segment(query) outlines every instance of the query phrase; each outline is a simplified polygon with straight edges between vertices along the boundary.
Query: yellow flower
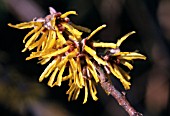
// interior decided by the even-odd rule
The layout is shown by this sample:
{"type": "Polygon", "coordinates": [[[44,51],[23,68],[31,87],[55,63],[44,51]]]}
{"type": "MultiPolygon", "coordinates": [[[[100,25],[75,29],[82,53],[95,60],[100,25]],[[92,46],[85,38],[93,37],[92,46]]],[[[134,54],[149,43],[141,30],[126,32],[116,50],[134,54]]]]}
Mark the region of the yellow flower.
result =
{"type": "Polygon", "coordinates": [[[41,51],[42,52],[46,50],[50,49],[55,46],[56,47],[62,47],[65,43],[66,45],[66,39],[64,38],[62,33],[70,33],[67,35],[71,35],[78,40],[81,38],[82,32],[81,32],[74,28],[68,23],[69,21],[68,15],[72,14],[76,15],[76,12],[74,11],[69,11],[63,14],[59,13],[61,12],[56,12],[51,6],[50,9],[50,13],[52,13],[48,15],[44,18],[37,18],[39,19],[34,18],[33,21],[21,23],[19,24],[13,25],[9,23],[8,25],[14,28],[22,29],[33,28],[24,38],[23,41],[24,44],[25,42],[25,48],[21,51],[24,52],[28,49],[31,50],[35,48],[37,48],[37,51],[41,51]],[[56,38],[57,36],[58,38],[58,39],[56,38]],[[26,41],[27,39],[27,43],[26,41]],[[56,44],[58,45],[55,45],[56,44]]]}
{"type": "Polygon", "coordinates": [[[119,65],[120,64],[127,66],[130,70],[134,68],[129,61],[136,59],[146,59],[146,57],[141,54],[134,52],[121,52],[119,47],[124,40],[129,36],[134,33],[134,31],[127,34],[117,41],[117,43],[93,42],[92,39],[93,35],[105,27],[107,26],[105,25],[100,26],[92,32],[90,34],[87,38],[82,38],[83,32],[90,32],[88,28],[81,27],[74,24],[70,22],[70,18],[66,17],[72,14],[77,15],[75,11],[69,11],[63,14],[55,11],[51,6],[50,9],[50,14],[43,18],[38,18],[33,20],[33,21],[21,23],[16,25],[8,24],[10,26],[14,28],[22,29],[33,28],[23,39],[23,43],[25,43],[25,48],[21,51],[24,52],[28,49],[30,51],[37,49],[31,53],[29,57],[25,59],[28,60],[35,58],[38,58],[40,64],[43,65],[50,62],[43,72],[39,78],[39,82],[42,82],[45,78],[49,77],[48,86],[52,87],[57,86],[61,86],[62,81],[69,81],[69,88],[66,94],[68,94],[68,100],[76,100],[78,97],[82,88],[85,91],[83,104],[87,102],[87,99],[90,93],[92,99],[96,101],[98,99],[96,95],[97,95],[96,85],[100,81],[95,67],[93,63],[97,63],[103,67],[109,75],[111,73],[115,76],[121,81],[125,89],[130,89],[130,82],[127,82],[130,78],[129,74],[122,69],[119,65]],[[108,49],[104,56],[100,56],[96,51],[96,48],[101,48],[99,47],[108,49]]]}
{"type": "MultiPolygon", "coordinates": [[[[121,52],[119,48],[122,42],[129,36],[135,33],[135,31],[131,31],[133,32],[128,33],[125,35],[115,43],[97,42],[92,42],[92,47],[98,48],[102,47],[103,48],[109,48],[109,49],[105,56],[103,56],[103,59],[97,56],[97,55],[96,51],[89,47],[85,45],[84,48],[85,51],[93,57],[95,61],[99,64],[103,65],[106,71],[106,72],[111,73],[118,78],[123,85],[125,89],[130,89],[130,82],[128,82],[131,77],[130,77],[128,73],[123,70],[119,65],[120,64],[122,64],[129,68],[131,70],[133,69],[133,65],[128,61],[131,61],[135,59],[141,59],[145,60],[146,58],[145,56],[139,53],[133,52],[121,52]]],[[[90,34],[91,35],[87,37],[86,40],[88,40],[97,32],[103,28],[107,26],[105,25],[103,25],[99,27],[90,34]]]]}
{"type": "Polygon", "coordinates": [[[119,47],[124,40],[129,36],[135,33],[135,31],[133,31],[125,35],[120,39],[118,40],[116,44],[112,43],[102,43],[104,42],[97,43],[93,43],[93,46],[96,47],[100,47],[111,48],[109,49],[108,49],[106,53],[103,57],[104,60],[107,61],[107,65],[105,66],[104,67],[106,71],[106,72],[110,73],[110,72],[120,80],[120,81],[123,85],[125,89],[130,89],[130,85],[131,85],[129,81],[131,77],[130,77],[128,73],[123,70],[119,65],[120,64],[122,64],[127,67],[131,70],[133,69],[133,65],[129,62],[135,59],[141,59],[145,60],[146,58],[145,56],[139,53],[135,52],[121,52],[119,48],[119,47]]]}
{"type": "MultiPolygon", "coordinates": [[[[69,80],[69,84],[70,88],[67,92],[67,94],[69,94],[68,100],[73,100],[77,99],[81,89],[85,88],[85,95],[83,103],[87,103],[88,91],[89,88],[90,94],[94,100],[95,100],[99,99],[96,96],[97,92],[95,86],[95,84],[99,82],[99,79],[95,68],[92,61],[93,59],[101,63],[102,64],[107,65],[105,64],[107,63],[97,56],[97,53],[92,49],[85,44],[87,43],[83,43],[84,40],[79,41],[75,35],[75,39],[70,41],[71,40],[67,40],[66,45],[66,46],[59,49],[51,49],[42,53],[43,52],[36,52],[31,54],[27,59],[28,60],[37,57],[39,57],[43,59],[48,59],[54,57],[56,57],[47,67],[41,75],[39,80],[41,81],[45,78],[49,76],[50,73],[52,73],[49,80],[48,85],[52,87],[56,85],[60,86],[62,81],[64,81],[69,80]],[[68,66],[69,70],[69,74],[67,75],[63,75],[64,71],[68,66]],[[57,78],[53,75],[58,75],[57,79],[54,78],[57,78]]],[[[90,36],[96,32],[98,31],[94,30],[90,36]]],[[[98,30],[102,29],[101,28],[100,26],[97,30],[98,30]]],[[[84,39],[88,40],[87,38],[84,39]]],[[[57,37],[60,38],[60,36],[57,37]]]]}

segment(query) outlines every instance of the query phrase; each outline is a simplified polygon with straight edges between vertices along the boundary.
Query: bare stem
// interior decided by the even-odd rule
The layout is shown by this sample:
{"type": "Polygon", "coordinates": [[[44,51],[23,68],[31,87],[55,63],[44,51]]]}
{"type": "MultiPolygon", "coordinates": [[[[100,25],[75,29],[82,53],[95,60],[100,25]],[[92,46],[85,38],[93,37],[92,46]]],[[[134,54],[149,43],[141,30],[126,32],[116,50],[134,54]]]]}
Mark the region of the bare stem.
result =
{"type": "Polygon", "coordinates": [[[100,83],[103,89],[109,93],[116,99],[120,106],[122,106],[125,110],[130,116],[143,116],[143,115],[135,110],[130,104],[127,100],[125,96],[126,95],[122,93],[117,90],[112,83],[107,80],[109,79],[107,79],[105,74],[102,69],[101,69],[99,65],[95,64],[96,69],[98,73],[98,76],[100,80],[100,83]]]}

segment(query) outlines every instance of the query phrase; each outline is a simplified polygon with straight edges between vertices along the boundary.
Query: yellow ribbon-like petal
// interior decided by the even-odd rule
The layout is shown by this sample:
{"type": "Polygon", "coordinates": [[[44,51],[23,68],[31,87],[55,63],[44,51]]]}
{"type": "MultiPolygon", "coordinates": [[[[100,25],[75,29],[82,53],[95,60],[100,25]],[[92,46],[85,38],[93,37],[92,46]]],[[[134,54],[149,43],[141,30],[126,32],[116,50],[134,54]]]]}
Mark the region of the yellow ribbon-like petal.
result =
{"type": "Polygon", "coordinates": [[[92,56],[99,64],[106,65],[106,61],[104,61],[100,58],[97,56],[95,51],[89,47],[85,45],[84,48],[84,50],[92,56]]]}
{"type": "Polygon", "coordinates": [[[84,105],[87,101],[88,95],[88,91],[87,82],[85,80],[85,94],[83,103],[84,105]]]}
{"type": "Polygon", "coordinates": [[[48,82],[48,86],[53,87],[54,86],[53,83],[57,74],[58,70],[57,66],[54,71],[50,77],[50,78],[48,82]]]}
{"type": "Polygon", "coordinates": [[[133,32],[130,32],[125,35],[120,39],[118,40],[116,44],[118,48],[124,40],[131,35],[135,33],[135,31],[131,31],[133,32]]]}
{"type": "Polygon", "coordinates": [[[126,72],[120,67],[118,65],[118,69],[123,76],[126,80],[130,80],[131,79],[130,75],[126,72]]]}
{"type": "Polygon", "coordinates": [[[131,70],[133,69],[133,65],[131,65],[128,61],[124,60],[120,60],[120,63],[126,66],[131,70]]]}
{"type": "Polygon", "coordinates": [[[77,68],[77,62],[74,62],[76,61],[72,58],[69,60],[72,68],[74,72],[78,72],[77,71],[78,66],[77,68]]]}
{"type": "Polygon", "coordinates": [[[78,52],[78,49],[77,48],[75,49],[67,55],[68,59],[70,59],[77,56],[78,52]]]}
{"type": "Polygon", "coordinates": [[[64,53],[69,50],[70,46],[65,46],[67,47],[64,47],[60,49],[50,52],[45,53],[47,52],[42,53],[42,57],[44,58],[49,57],[56,56],[60,54],[64,53]]]}
{"type": "Polygon", "coordinates": [[[60,70],[68,61],[68,58],[66,57],[64,58],[60,59],[62,60],[57,64],[57,66],[60,70]]]}
{"type": "Polygon", "coordinates": [[[97,94],[97,90],[96,89],[95,84],[92,84],[93,93],[96,95],[97,94]]]}
{"type": "Polygon", "coordinates": [[[92,32],[87,38],[88,41],[95,33],[96,33],[100,30],[104,28],[105,27],[107,26],[105,24],[100,26],[92,32]]]}
{"type": "Polygon", "coordinates": [[[65,13],[60,16],[60,18],[65,18],[69,15],[74,14],[72,15],[77,15],[76,11],[69,11],[65,13]]]}
{"type": "Polygon", "coordinates": [[[32,30],[24,37],[23,42],[24,44],[25,42],[25,41],[28,37],[34,33],[35,33],[42,27],[36,27],[32,30]]]}
{"type": "Polygon", "coordinates": [[[42,24],[37,22],[31,21],[30,22],[26,22],[14,25],[13,25],[10,23],[7,25],[14,28],[22,29],[33,28],[35,26],[41,26],[42,24]]]}
{"type": "Polygon", "coordinates": [[[74,92],[76,85],[73,83],[70,87],[68,91],[67,90],[66,94],[69,94],[68,100],[69,102],[72,96],[73,91],[74,92]]]}
{"type": "Polygon", "coordinates": [[[57,66],[60,70],[62,66],[68,62],[68,60],[76,56],[77,54],[77,49],[75,49],[75,50],[69,53],[69,55],[68,53],[66,57],[62,59],[62,61],[58,64],[57,65],[57,66]]]}
{"type": "Polygon", "coordinates": [[[124,78],[120,72],[119,71],[116,65],[113,64],[113,69],[110,63],[108,63],[108,66],[113,75],[117,77],[121,82],[123,85],[125,89],[130,89],[130,84],[131,86],[130,82],[129,82],[125,79],[124,78]]]}
{"type": "Polygon", "coordinates": [[[118,77],[116,78],[120,79],[121,82],[126,90],[129,89],[130,89],[130,84],[131,86],[130,82],[126,81],[125,79],[120,72],[118,68],[115,64],[113,64],[114,70],[118,75],[118,77]]]}
{"type": "Polygon", "coordinates": [[[66,43],[66,41],[63,35],[61,35],[63,34],[59,32],[61,31],[59,31],[57,26],[55,26],[56,31],[58,39],[60,40],[58,42],[60,43],[56,43],[61,47],[66,43]]]}
{"type": "Polygon", "coordinates": [[[41,57],[37,60],[41,60],[37,63],[41,63],[39,64],[43,65],[50,61],[51,57],[49,58],[41,58],[41,57]]]}
{"type": "Polygon", "coordinates": [[[114,56],[118,56],[119,59],[131,60],[136,59],[141,59],[146,60],[146,57],[143,55],[139,53],[133,52],[121,52],[117,54],[114,54],[114,56]]]}
{"type": "Polygon", "coordinates": [[[60,71],[58,75],[57,80],[54,84],[54,85],[61,86],[62,78],[62,76],[64,72],[66,65],[67,64],[64,64],[60,71]]]}
{"type": "Polygon", "coordinates": [[[79,77],[77,73],[77,67],[78,69],[77,64],[73,58],[72,58],[68,61],[70,61],[71,66],[74,78],[74,81],[80,89],[81,87],[82,89],[82,85],[80,83],[79,77]]]}
{"type": "Polygon", "coordinates": [[[32,52],[29,57],[26,58],[26,60],[29,60],[37,57],[41,57],[41,59],[42,59],[41,55],[42,57],[42,52],[40,51],[38,52],[32,52]]]}
{"type": "Polygon", "coordinates": [[[77,68],[80,81],[81,86],[84,86],[84,80],[82,72],[81,65],[80,57],[77,57],[77,68]]]}
{"type": "Polygon", "coordinates": [[[95,69],[95,67],[92,62],[91,62],[87,56],[86,55],[85,59],[87,63],[91,68],[89,69],[94,78],[97,84],[98,81],[99,83],[99,77],[98,79],[97,73],[95,69]]]}
{"type": "Polygon", "coordinates": [[[50,69],[56,65],[56,63],[58,63],[60,59],[59,57],[58,57],[54,59],[46,68],[41,75],[39,79],[39,82],[43,82],[42,81],[46,76],[46,75],[50,69]]]}
{"type": "Polygon", "coordinates": [[[87,80],[89,81],[89,85],[90,93],[93,99],[93,100],[97,101],[98,99],[96,95],[96,93],[93,89],[93,84],[91,80],[87,80]]]}
{"type": "Polygon", "coordinates": [[[75,23],[70,23],[70,25],[79,30],[85,32],[90,33],[92,31],[90,29],[79,25],[73,24],[75,23]]]}
{"type": "MultiPolygon", "coordinates": [[[[44,28],[42,28],[38,31],[26,42],[25,47],[26,48],[28,48],[38,37],[44,28]]],[[[21,51],[24,52],[26,50],[21,51]]]]}
{"type": "Polygon", "coordinates": [[[78,97],[80,93],[80,88],[76,87],[73,94],[72,99],[73,100],[77,100],[78,97]]]}
{"type": "Polygon", "coordinates": [[[56,43],[56,32],[53,30],[49,30],[49,32],[48,39],[46,40],[48,40],[47,43],[46,49],[50,49],[50,48],[54,47],[54,46],[56,43]]]}
{"type": "Polygon", "coordinates": [[[108,43],[102,42],[96,43],[98,42],[93,42],[92,46],[94,47],[98,47],[109,48],[113,48],[113,49],[117,48],[117,45],[114,43],[108,43]]]}
{"type": "Polygon", "coordinates": [[[65,81],[69,79],[74,75],[70,74],[68,75],[63,77],[62,80],[63,81],[65,81]]]}
{"type": "Polygon", "coordinates": [[[45,42],[46,40],[46,38],[44,37],[46,37],[48,33],[46,33],[46,32],[42,34],[39,40],[38,40],[27,48],[30,50],[31,50],[35,48],[36,47],[37,47],[37,51],[39,51],[41,46],[42,46],[44,40],[45,42]]]}
{"type": "Polygon", "coordinates": [[[41,43],[37,46],[37,52],[39,52],[41,50],[43,52],[45,51],[46,43],[47,43],[47,39],[49,38],[47,37],[48,36],[49,31],[46,31],[45,33],[44,32],[40,39],[41,41],[40,41],[41,43]],[[42,39],[42,40],[41,39],[42,39]]]}
{"type": "Polygon", "coordinates": [[[73,79],[74,81],[73,73],[71,72],[73,72],[71,68],[71,66],[69,66],[69,75],[72,75],[72,76],[70,76],[69,83],[68,85],[71,86],[73,83],[73,79]]]}
{"type": "Polygon", "coordinates": [[[77,39],[78,42],[81,38],[82,32],[81,32],[74,28],[70,25],[67,23],[62,23],[62,24],[68,31],[69,32],[77,39]]]}

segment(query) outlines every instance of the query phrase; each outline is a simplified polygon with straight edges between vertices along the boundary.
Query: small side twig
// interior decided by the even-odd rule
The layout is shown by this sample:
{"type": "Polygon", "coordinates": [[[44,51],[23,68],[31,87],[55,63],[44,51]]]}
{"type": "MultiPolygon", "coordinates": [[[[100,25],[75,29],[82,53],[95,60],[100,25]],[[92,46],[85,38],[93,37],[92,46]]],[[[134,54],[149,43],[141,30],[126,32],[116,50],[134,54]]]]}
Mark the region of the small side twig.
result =
{"type": "Polygon", "coordinates": [[[122,106],[125,110],[130,116],[143,116],[143,115],[135,110],[130,104],[127,100],[125,96],[126,95],[120,92],[115,88],[113,84],[111,84],[106,77],[105,73],[103,71],[100,67],[99,65],[95,64],[96,69],[98,73],[98,76],[100,80],[100,83],[102,87],[105,91],[109,92],[110,94],[111,95],[116,99],[120,106],[122,106]]]}

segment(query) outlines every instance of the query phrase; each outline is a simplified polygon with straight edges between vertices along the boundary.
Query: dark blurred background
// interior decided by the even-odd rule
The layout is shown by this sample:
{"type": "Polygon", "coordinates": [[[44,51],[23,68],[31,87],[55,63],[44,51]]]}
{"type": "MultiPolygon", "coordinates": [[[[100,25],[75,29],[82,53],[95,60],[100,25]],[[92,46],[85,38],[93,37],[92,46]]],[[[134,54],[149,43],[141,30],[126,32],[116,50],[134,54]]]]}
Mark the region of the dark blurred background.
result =
{"type": "MultiPolygon", "coordinates": [[[[79,16],[69,16],[73,23],[87,27],[93,30],[104,23],[108,26],[93,37],[97,40],[111,42],[115,42],[125,34],[131,31],[136,31],[137,33],[129,37],[121,46],[121,51],[133,51],[138,50],[143,54],[147,56],[147,61],[139,61],[134,62],[134,68],[130,73],[132,77],[131,81],[132,85],[130,90],[126,91],[127,98],[133,107],[138,111],[144,114],[144,116],[170,116],[170,54],[169,50],[170,38],[170,0],[0,0],[0,115],[3,116],[85,116],[89,115],[102,116],[127,116],[126,112],[120,107],[115,99],[107,95],[102,88],[98,86],[98,93],[99,101],[93,101],[91,97],[88,98],[88,102],[83,105],[83,91],[77,101],[68,102],[67,99],[68,95],[64,94],[68,90],[67,82],[63,82],[61,87],[55,87],[51,88],[47,86],[46,81],[39,83],[38,78],[46,66],[37,65],[37,60],[25,61],[25,57],[29,56],[29,52],[21,53],[21,51],[24,47],[22,40],[29,30],[19,30],[7,26],[8,22],[14,24],[29,21],[36,17],[43,17],[49,13],[48,9],[50,6],[54,8],[58,11],[65,12],[71,10],[76,10],[79,16]]],[[[112,81],[116,88],[122,91],[122,85],[115,79],[112,81]]]]}

